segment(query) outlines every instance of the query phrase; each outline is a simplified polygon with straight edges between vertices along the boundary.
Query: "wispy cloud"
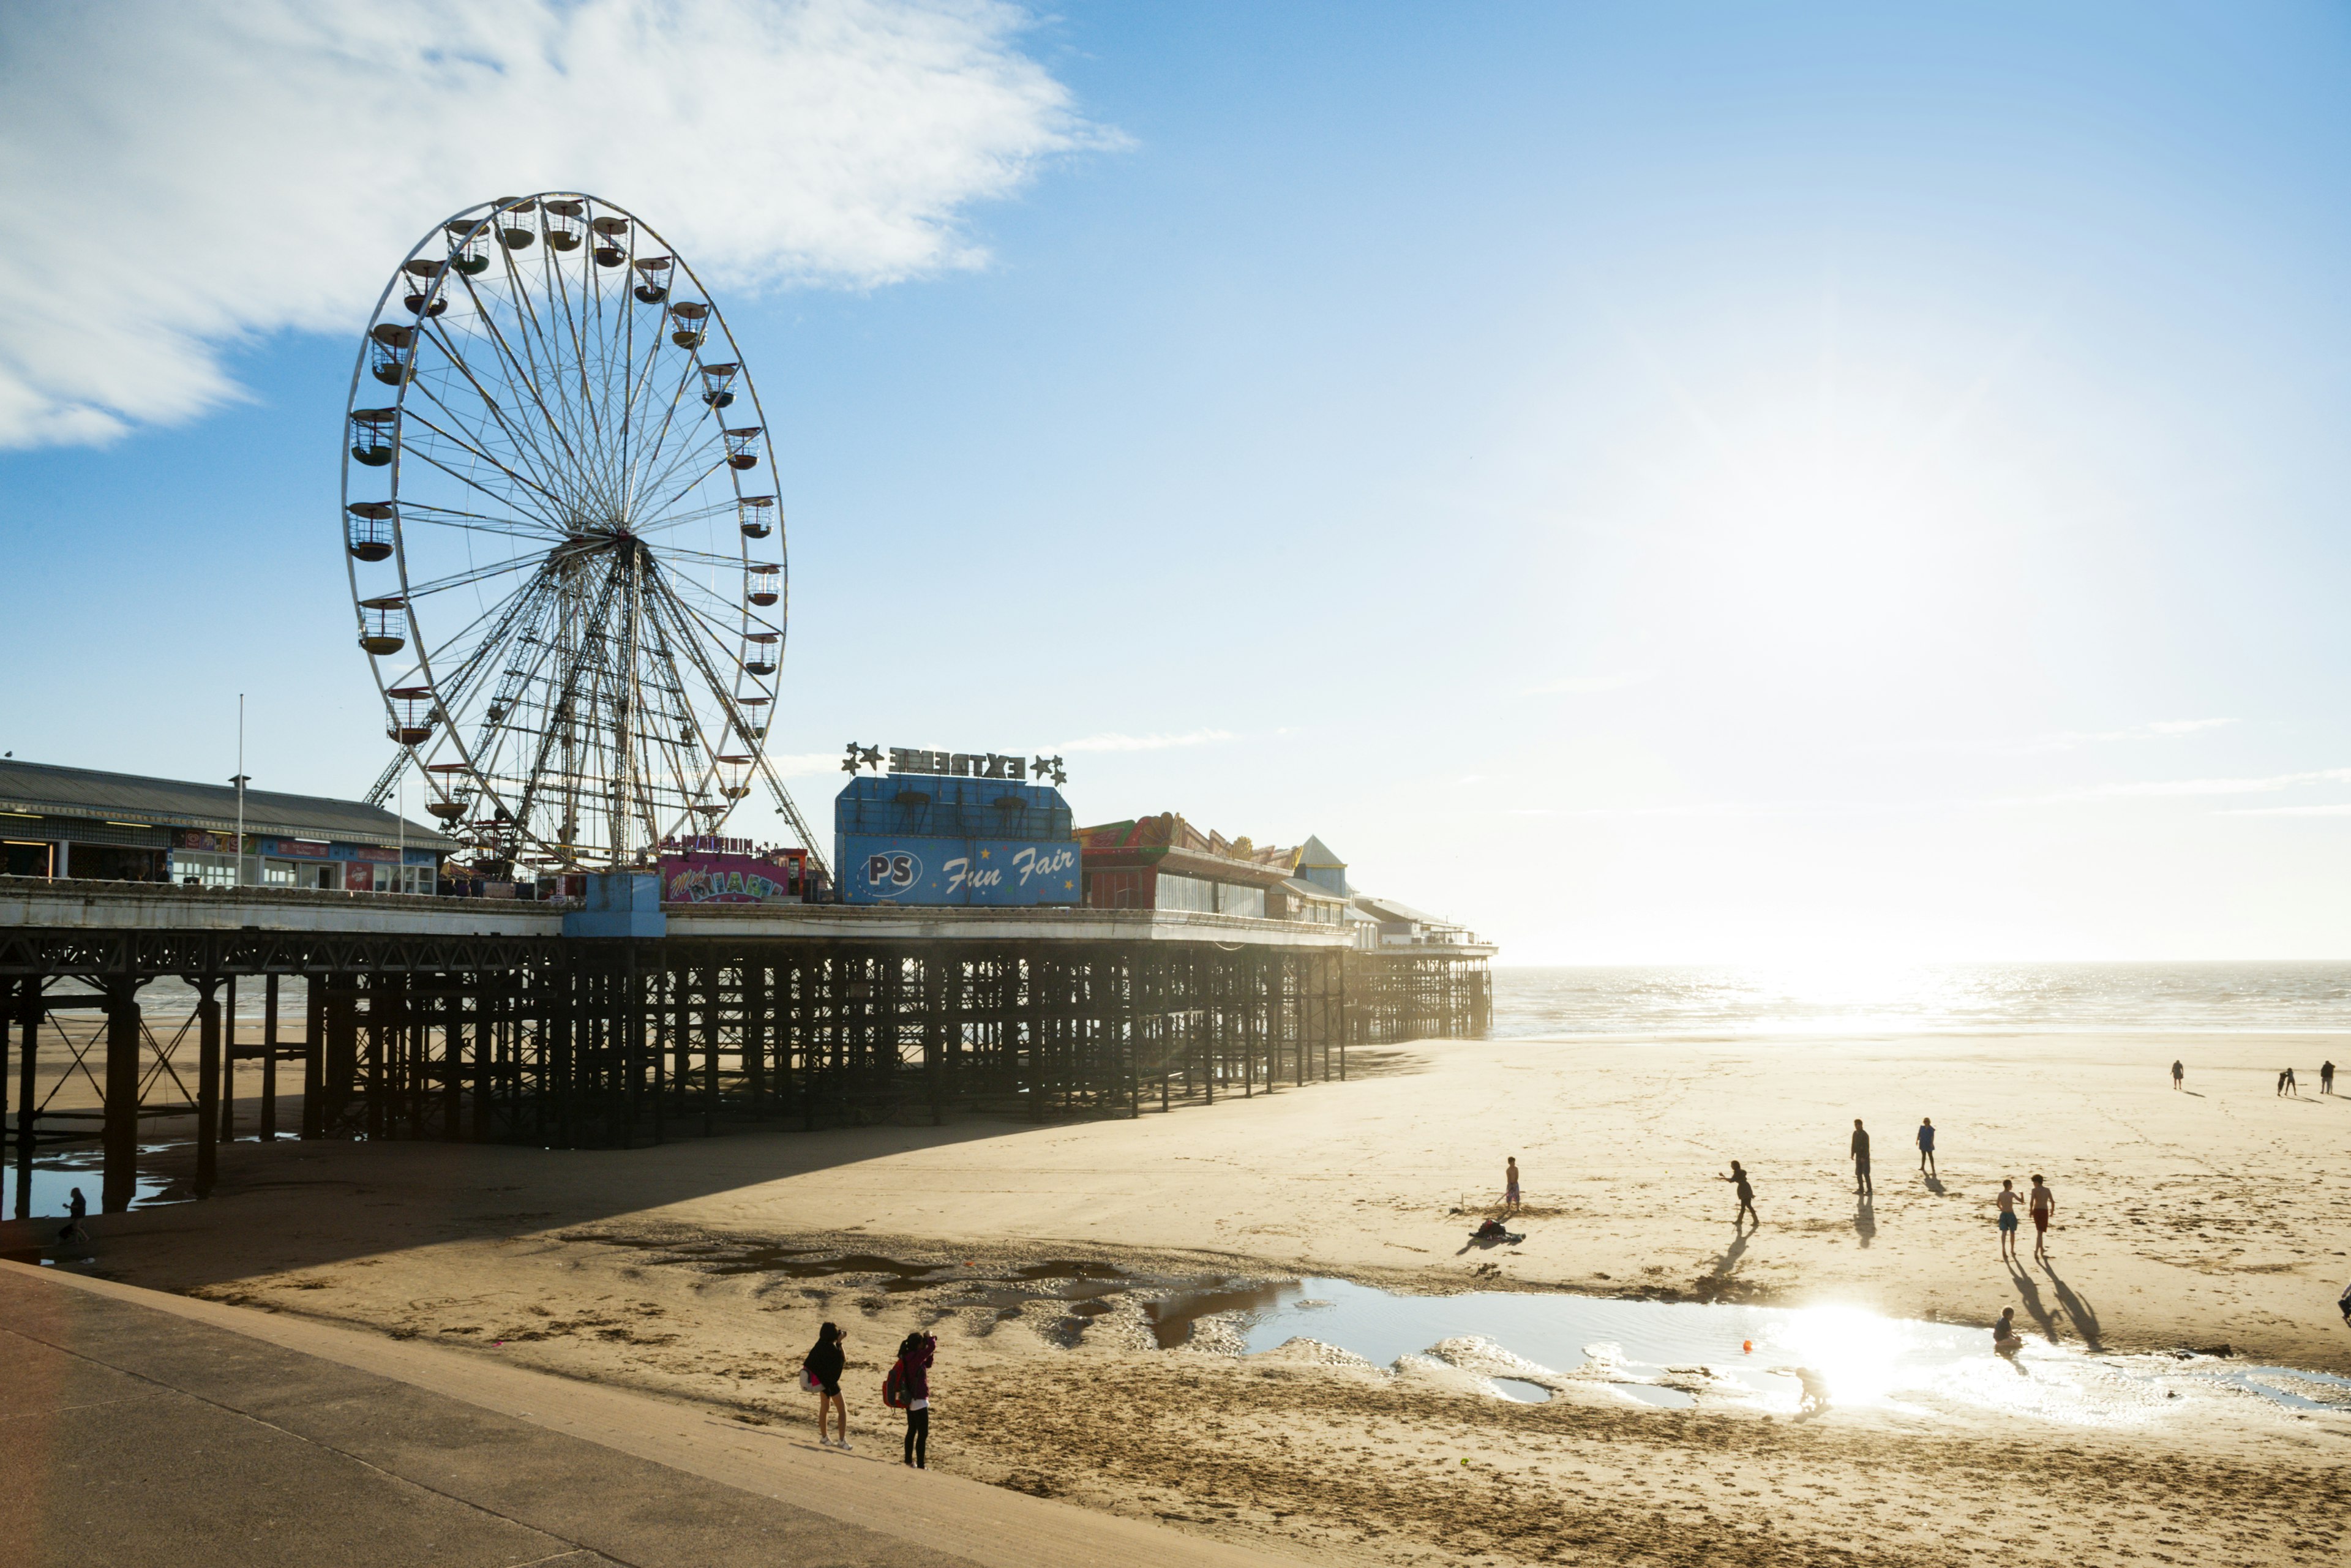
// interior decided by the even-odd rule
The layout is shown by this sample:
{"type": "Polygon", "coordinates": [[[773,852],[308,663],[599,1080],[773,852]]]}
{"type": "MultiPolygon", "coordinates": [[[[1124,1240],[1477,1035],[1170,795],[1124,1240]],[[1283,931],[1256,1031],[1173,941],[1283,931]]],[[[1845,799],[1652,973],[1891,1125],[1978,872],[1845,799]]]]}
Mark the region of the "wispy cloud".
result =
{"type": "Polygon", "coordinates": [[[222,362],[231,349],[280,328],[359,334],[379,290],[416,240],[449,214],[503,193],[581,188],[639,212],[705,277],[739,289],[813,282],[867,287],[985,259],[960,223],[970,204],[1016,191],[1050,155],[1115,141],[1077,116],[1068,89],[1021,49],[1028,14],[991,0],[528,0],[481,6],[455,0],[146,0],[142,3],[10,6],[0,32],[0,157],[16,242],[0,250],[0,447],[110,440],[136,423],[183,420],[241,395],[222,362]]]}
{"type": "Polygon", "coordinates": [[[2267,793],[2314,783],[2351,782],[2351,768],[2330,768],[2251,778],[2220,778],[2112,782],[2034,798],[2037,802],[2061,802],[2101,799],[2137,797],[2210,797],[2267,793]]]}
{"type": "Polygon", "coordinates": [[[1624,672],[1619,673],[1566,677],[1522,689],[1520,695],[1573,695],[1594,694],[1620,689],[1642,683],[1649,678],[1646,672],[1624,672]]]}
{"type": "Polygon", "coordinates": [[[1137,736],[1111,732],[1061,743],[1050,749],[1060,753],[1147,751],[1220,743],[1238,738],[1234,732],[1219,729],[1200,729],[1176,734],[1153,734],[1137,736]]]}
{"type": "Polygon", "coordinates": [[[2351,801],[2327,804],[2249,808],[2245,807],[2225,809],[2215,815],[2247,815],[2318,817],[2351,816],[2351,801]]]}
{"type": "Polygon", "coordinates": [[[822,753],[780,755],[769,754],[767,759],[779,778],[789,779],[801,779],[842,772],[843,752],[834,751],[822,753]]]}
{"type": "Polygon", "coordinates": [[[1867,748],[1879,751],[2012,756],[2053,753],[2118,742],[2173,738],[2213,730],[2237,722],[2231,717],[2204,718],[2158,721],[2133,727],[2098,731],[2064,731],[2029,737],[1932,737],[1875,743],[1867,748]]]}

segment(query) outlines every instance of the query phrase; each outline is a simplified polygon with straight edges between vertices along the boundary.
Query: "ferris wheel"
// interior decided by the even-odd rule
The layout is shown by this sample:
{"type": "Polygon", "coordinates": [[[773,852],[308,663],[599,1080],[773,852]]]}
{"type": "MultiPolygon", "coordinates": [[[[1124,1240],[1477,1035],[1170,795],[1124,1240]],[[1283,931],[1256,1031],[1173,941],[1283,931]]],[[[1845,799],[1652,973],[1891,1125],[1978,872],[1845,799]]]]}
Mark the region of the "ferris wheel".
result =
{"type": "Polygon", "coordinates": [[[347,409],[341,528],[360,647],[368,654],[398,753],[369,798],[381,804],[412,766],[426,780],[426,809],[480,860],[553,871],[642,863],[667,839],[713,833],[760,779],[812,854],[817,845],[765,757],[788,619],[784,531],[764,413],[720,310],[675,250],[632,213],[582,193],[549,193],[477,204],[432,229],[392,274],[363,338],[347,409]]]}

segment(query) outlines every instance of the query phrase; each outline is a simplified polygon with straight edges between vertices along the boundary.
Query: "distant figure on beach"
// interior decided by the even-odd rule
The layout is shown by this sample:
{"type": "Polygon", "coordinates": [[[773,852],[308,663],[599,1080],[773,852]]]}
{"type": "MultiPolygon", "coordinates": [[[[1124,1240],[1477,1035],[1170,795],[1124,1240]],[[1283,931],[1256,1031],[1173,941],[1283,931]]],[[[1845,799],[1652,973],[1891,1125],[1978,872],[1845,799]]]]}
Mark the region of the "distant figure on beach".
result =
{"type": "Polygon", "coordinates": [[[2178,1091],[2183,1088],[2184,1073],[2184,1063],[2177,1058],[2171,1067],[2171,1080],[2174,1090],[2178,1091]]]}
{"type": "Polygon", "coordinates": [[[840,1436],[837,1447],[847,1451],[845,1403],[840,1385],[845,1367],[845,1333],[836,1324],[828,1321],[820,1326],[819,1340],[804,1358],[803,1370],[820,1395],[819,1423],[820,1445],[836,1446],[826,1431],[828,1413],[838,1412],[840,1436]]]}
{"type": "Polygon", "coordinates": [[[2003,1178],[2001,1190],[1998,1197],[1998,1224],[2002,1259],[2011,1262],[2015,1260],[2015,1247],[2019,1223],[2016,1208],[2017,1196],[2013,1189],[2012,1178],[2003,1178]]]}
{"type": "Polygon", "coordinates": [[[1855,1118],[1850,1150],[1855,1167],[1857,1196],[1875,1197],[1870,1170],[1870,1141],[1861,1118],[1855,1118]]]}
{"type": "Polygon", "coordinates": [[[2351,1282],[2346,1282],[2341,1296],[2338,1301],[2338,1307],[2342,1313],[2346,1326],[2351,1326],[2351,1282]]]}
{"type": "Polygon", "coordinates": [[[1730,1161],[1730,1175],[1719,1176],[1719,1179],[1734,1184],[1740,1207],[1734,1216],[1734,1229],[1740,1226],[1742,1218],[1753,1219],[1760,1228],[1760,1218],[1753,1207],[1753,1193],[1748,1175],[1739,1161],[1730,1161]]]}
{"type": "Polygon", "coordinates": [[[1935,1132],[1930,1118],[1923,1118],[1917,1134],[1917,1144],[1920,1153],[1920,1169],[1931,1178],[1939,1176],[1935,1166],[1935,1132]]]}
{"type": "Polygon", "coordinates": [[[2022,1342],[2016,1330],[2014,1320],[2014,1307],[2004,1308],[1993,1330],[1994,1347],[1997,1354],[2011,1354],[2021,1348],[2022,1342]]]}
{"type": "Polygon", "coordinates": [[[1507,1206],[1514,1209],[1520,1206],[1520,1180],[1519,1168],[1514,1155],[1508,1157],[1506,1164],[1504,1201],[1507,1206]]]}
{"type": "Polygon", "coordinates": [[[914,1332],[902,1342],[895,1364],[885,1383],[885,1401],[904,1409],[906,1417],[903,1463],[911,1468],[925,1469],[929,1415],[927,1375],[935,1354],[935,1336],[914,1332]]]}
{"type": "Polygon", "coordinates": [[[2030,1212],[2036,1228],[2035,1257],[2045,1259],[2046,1234],[2053,1216],[2053,1194],[2039,1174],[2031,1177],[2030,1212]]]}
{"type": "Polygon", "coordinates": [[[2298,1097],[2298,1088],[2293,1068],[2289,1067],[2280,1073],[2278,1081],[2276,1093],[2281,1096],[2298,1097]]]}
{"type": "Polygon", "coordinates": [[[2320,1071],[2320,1080],[2322,1094],[2329,1095],[2333,1094],[2333,1084],[2335,1074],[2335,1064],[2329,1060],[2323,1062],[2320,1071]]]}
{"type": "Polygon", "coordinates": [[[89,1239],[83,1224],[87,1212],[87,1201],[81,1190],[77,1186],[70,1190],[68,1205],[68,1218],[66,1225],[60,1229],[56,1239],[59,1246],[70,1241],[79,1244],[86,1244],[89,1239]]]}

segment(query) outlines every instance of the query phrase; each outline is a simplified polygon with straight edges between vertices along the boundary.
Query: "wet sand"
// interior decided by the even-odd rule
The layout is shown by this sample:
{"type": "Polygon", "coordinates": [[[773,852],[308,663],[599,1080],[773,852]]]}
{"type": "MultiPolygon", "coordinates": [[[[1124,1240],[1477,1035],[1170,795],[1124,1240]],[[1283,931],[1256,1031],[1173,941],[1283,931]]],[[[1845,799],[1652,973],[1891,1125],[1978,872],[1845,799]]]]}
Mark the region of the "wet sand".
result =
{"type": "Polygon", "coordinates": [[[619,1154],[413,1145],[236,1145],[220,1198],[100,1221],[101,1265],[120,1279],[459,1345],[507,1361],[686,1397],[756,1425],[808,1420],[791,1375],[821,1317],[851,1327],[854,1422],[876,1431],[880,1375],[900,1333],[925,1325],[941,1334],[936,1459],[962,1474],[1224,1537],[1383,1561],[1948,1562],[1976,1553],[2024,1561],[2290,1562],[2339,1552],[2351,1417],[2241,1399],[2215,1416],[2085,1425],[1914,1406],[1844,1409],[1805,1422],[1729,1406],[1655,1411],[1591,1387],[1532,1406],[1499,1400],[1484,1379],[1427,1361],[1393,1374],[1307,1344],[1241,1361],[1214,1318],[1181,1350],[1156,1348],[1144,1302],[1183,1282],[1321,1273],[1414,1291],[1562,1288],[1665,1299],[1846,1304],[1982,1325],[2012,1303],[2042,1339],[2127,1352],[2224,1344],[2265,1362],[2351,1371],[2351,1341],[2332,1303],[2347,1268],[2341,1148],[2351,1102],[2274,1097],[2275,1067],[2345,1056],[2341,1040],[2072,1035],[1772,1041],[1435,1043],[1355,1059],[1355,1080],[1120,1122],[1037,1127],[998,1123],[734,1135],[619,1154]],[[1999,1178],[2039,1170],[2059,1195],[2050,1268],[2002,1266],[1991,1214],[1999,1178]],[[1525,1244],[1488,1253],[1462,1247],[1510,1153],[1526,1171],[1525,1244]],[[1734,1240],[1730,1189],[1711,1178],[1735,1156],[1754,1171],[1762,1227],[1734,1240]],[[1855,1114],[1876,1134],[1877,1197],[1859,1209],[1844,1149],[1855,1114]],[[1920,1179],[1908,1137],[1922,1113],[1937,1121],[1941,1191],[1920,1179]],[[2164,1069],[2184,1055],[2191,1093],[2171,1092],[2164,1069]]]}

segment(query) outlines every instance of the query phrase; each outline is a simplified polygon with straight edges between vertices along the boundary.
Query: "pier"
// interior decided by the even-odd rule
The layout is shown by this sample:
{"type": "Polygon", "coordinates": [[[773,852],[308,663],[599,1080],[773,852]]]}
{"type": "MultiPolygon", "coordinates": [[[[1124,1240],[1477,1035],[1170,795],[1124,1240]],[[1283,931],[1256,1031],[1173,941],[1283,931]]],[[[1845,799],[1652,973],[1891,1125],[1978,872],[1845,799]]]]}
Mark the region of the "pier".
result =
{"type": "Polygon", "coordinates": [[[19,1215],[39,1147],[98,1136],[104,1149],[102,1209],[127,1208],[135,1191],[141,1125],[193,1125],[199,1196],[215,1182],[223,1143],[241,1132],[345,1139],[442,1139],[611,1147],[716,1134],[744,1121],[821,1125],[972,1113],[1028,1118],[1134,1116],[1346,1077],[1351,1049],[1421,1038],[1481,1035],[1490,1022],[1489,947],[1467,944],[1369,946],[1344,927],[1167,909],[714,904],[665,908],[662,936],[567,937],[560,904],[0,877],[0,1062],[19,1215]],[[236,1125],[231,1079],[240,1060],[262,1068],[258,1126],[236,1125]],[[186,1006],[142,1003],[142,991],[166,978],[187,987],[186,1006]],[[301,1082],[298,1111],[278,1126],[281,1071],[301,1082]],[[260,1039],[237,1014],[258,989],[266,1000],[260,1039]],[[63,1061],[74,1070],[42,1084],[40,1065],[63,1061]]]}

